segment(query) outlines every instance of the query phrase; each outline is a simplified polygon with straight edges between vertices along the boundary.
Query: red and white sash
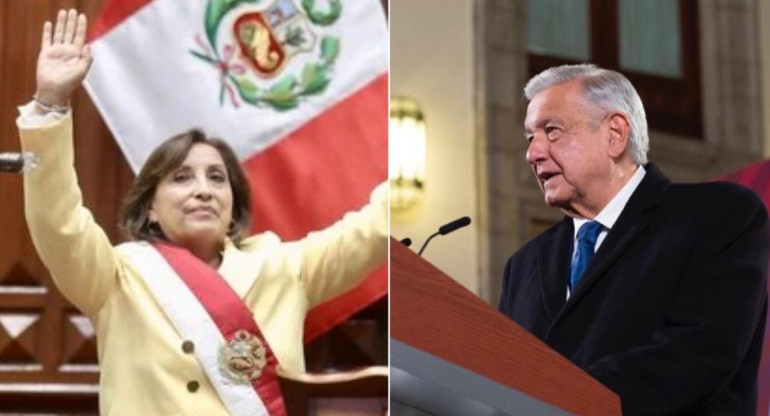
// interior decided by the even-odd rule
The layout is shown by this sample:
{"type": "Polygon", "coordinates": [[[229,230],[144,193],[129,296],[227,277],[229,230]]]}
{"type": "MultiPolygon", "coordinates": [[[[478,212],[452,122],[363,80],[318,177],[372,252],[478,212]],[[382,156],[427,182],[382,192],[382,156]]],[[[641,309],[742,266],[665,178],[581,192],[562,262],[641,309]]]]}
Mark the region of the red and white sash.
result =
{"type": "Polygon", "coordinates": [[[183,248],[161,243],[153,245],[143,242],[133,242],[120,245],[119,249],[131,262],[181,336],[195,344],[194,352],[201,366],[223,402],[233,416],[285,416],[286,412],[276,374],[277,360],[256,323],[251,312],[227,282],[212,268],[183,248]]]}

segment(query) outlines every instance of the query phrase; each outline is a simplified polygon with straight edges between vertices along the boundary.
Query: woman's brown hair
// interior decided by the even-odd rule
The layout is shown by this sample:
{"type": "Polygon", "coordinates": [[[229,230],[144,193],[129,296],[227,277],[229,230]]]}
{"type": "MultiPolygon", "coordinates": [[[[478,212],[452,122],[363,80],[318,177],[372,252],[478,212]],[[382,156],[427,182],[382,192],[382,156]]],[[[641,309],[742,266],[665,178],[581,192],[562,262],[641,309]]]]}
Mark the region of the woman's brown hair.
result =
{"type": "Polygon", "coordinates": [[[206,144],[215,148],[223,159],[229,179],[233,196],[232,222],[227,235],[236,245],[248,234],[251,222],[250,189],[248,181],[233,151],[227,143],[217,138],[208,138],[202,131],[195,129],[170,138],[157,147],[149,157],[136,178],[123,203],[120,215],[120,225],[131,240],[151,240],[165,239],[158,225],[150,222],[149,213],[158,184],[169,174],[183,163],[191,148],[196,144],[206,144]]]}

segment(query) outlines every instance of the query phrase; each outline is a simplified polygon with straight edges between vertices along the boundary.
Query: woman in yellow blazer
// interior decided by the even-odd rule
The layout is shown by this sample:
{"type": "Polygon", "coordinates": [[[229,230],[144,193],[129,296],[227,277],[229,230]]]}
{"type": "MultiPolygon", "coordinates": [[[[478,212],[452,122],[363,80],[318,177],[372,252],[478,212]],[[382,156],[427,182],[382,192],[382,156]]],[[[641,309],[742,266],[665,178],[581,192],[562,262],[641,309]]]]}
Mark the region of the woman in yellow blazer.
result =
{"type": "Polygon", "coordinates": [[[249,223],[248,186],[235,157],[224,142],[207,138],[198,130],[184,133],[159,146],[138,175],[123,212],[123,225],[135,241],[114,248],[82,202],[73,165],[72,118],[68,104],[70,95],[83,81],[92,59],[85,41],[86,18],[73,10],[59,12],[56,23],[46,22],[37,72],[37,91],[34,101],[20,108],[18,123],[23,150],[38,154],[40,165],[24,176],[25,212],[34,245],[62,293],[90,318],[96,330],[100,368],[100,412],[105,415],[280,415],[285,413],[273,378],[276,364],[294,372],[304,370],[302,330],[307,309],[353,286],[365,274],[387,259],[387,196],[382,186],[373,192],[370,204],[360,211],[348,214],[333,226],[295,242],[284,243],[272,232],[244,238],[249,223]]]}

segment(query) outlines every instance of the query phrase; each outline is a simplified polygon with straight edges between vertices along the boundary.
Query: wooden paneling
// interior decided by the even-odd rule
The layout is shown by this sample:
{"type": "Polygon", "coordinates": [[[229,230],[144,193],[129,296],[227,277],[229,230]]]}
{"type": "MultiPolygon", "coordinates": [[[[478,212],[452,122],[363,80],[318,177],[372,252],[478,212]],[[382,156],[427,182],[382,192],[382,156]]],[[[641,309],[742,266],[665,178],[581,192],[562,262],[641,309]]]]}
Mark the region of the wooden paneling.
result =
{"type": "MultiPolygon", "coordinates": [[[[6,174],[0,175],[0,290],[0,411],[58,411],[96,414],[96,396],[94,387],[98,380],[94,337],[88,321],[65,301],[53,286],[48,273],[38,258],[31,243],[23,215],[22,175],[6,174]]],[[[93,20],[101,6],[102,0],[60,1],[46,0],[26,1],[12,0],[0,2],[0,151],[18,151],[20,147],[15,122],[18,106],[29,101],[35,91],[35,70],[43,22],[54,18],[58,9],[76,7],[93,20]]],[[[83,89],[77,91],[72,102],[75,118],[77,170],[86,205],[115,242],[120,240],[116,225],[117,211],[121,197],[127,190],[134,177],[117,146],[83,89]]]]}

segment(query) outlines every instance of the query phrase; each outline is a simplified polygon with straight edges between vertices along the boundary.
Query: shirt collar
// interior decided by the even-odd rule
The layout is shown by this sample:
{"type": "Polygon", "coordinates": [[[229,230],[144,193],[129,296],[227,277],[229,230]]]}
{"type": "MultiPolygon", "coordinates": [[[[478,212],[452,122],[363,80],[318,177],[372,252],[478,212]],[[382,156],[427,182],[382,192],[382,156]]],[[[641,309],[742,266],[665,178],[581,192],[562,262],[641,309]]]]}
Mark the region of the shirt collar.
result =
{"type": "MultiPolygon", "coordinates": [[[[643,166],[639,165],[635,173],[623,187],[593,220],[599,222],[606,230],[610,230],[614,225],[634,191],[641,182],[645,175],[646,171],[643,166]]],[[[577,238],[577,233],[580,227],[591,219],[581,219],[573,218],[574,230],[574,238],[577,238]]]]}

